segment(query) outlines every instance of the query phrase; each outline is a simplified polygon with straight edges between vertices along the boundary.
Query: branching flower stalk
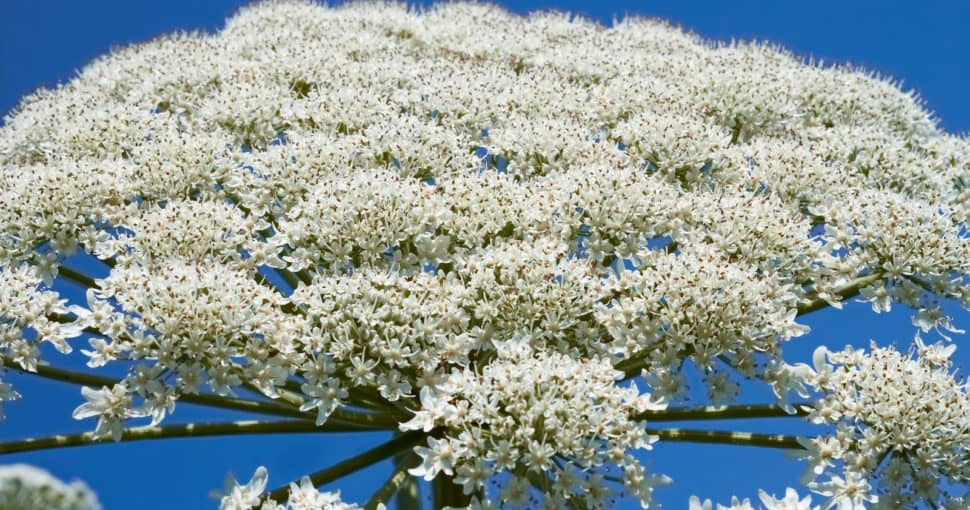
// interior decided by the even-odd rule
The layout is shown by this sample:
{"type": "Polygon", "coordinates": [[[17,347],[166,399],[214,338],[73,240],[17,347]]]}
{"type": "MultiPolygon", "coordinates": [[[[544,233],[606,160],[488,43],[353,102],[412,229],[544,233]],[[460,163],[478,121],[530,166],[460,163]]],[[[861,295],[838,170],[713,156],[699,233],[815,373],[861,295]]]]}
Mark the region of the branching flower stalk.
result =
{"type": "MultiPolygon", "coordinates": [[[[857,68],[813,65],[769,44],[712,44],[656,20],[629,18],[608,27],[557,12],[520,17],[486,4],[455,3],[419,10],[389,4],[357,3],[331,8],[299,1],[267,1],[241,9],[218,34],[177,34],[115,51],[88,65],[74,81],[27,96],[0,128],[0,354],[5,368],[82,386],[76,419],[97,418],[94,432],[0,443],[0,453],[120,441],[223,434],[392,430],[387,442],[271,491],[263,467],[245,485],[228,478],[220,509],[356,508],[318,486],[390,458],[397,467],[365,505],[417,504],[418,480],[430,481],[435,507],[602,509],[623,496],[650,508],[670,478],[645,469],[652,448],[674,440],[794,449],[807,461],[805,488],[824,500],[820,508],[965,507],[970,409],[966,382],[948,368],[955,326],[940,305],[943,298],[970,307],[970,141],[943,132],[914,95],[857,68]],[[867,352],[821,348],[811,362],[785,359],[784,345],[809,330],[798,318],[858,297],[880,312],[902,304],[914,309],[913,325],[941,342],[917,342],[909,354],[876,345],[867,352]],[[703,429],[707,419],[802,418],[821,425],[814,438],[703,429]],[[163,425],[180,402],[259,414],[260,421],[163,425]],[[772,388],[776,402],[738,403],[740,392],[756,383],[772,388]],[[47,346],[64,355],[80,348],[91,371],[65,370],[47,346]],[[98,374],[105,366],[126,366],[121,379],[98,374]],[[68,290],[84,288],[83,303],[68,303],[68,290]]],[[[765,509],[811,509],[811,498],[789,488],[782,499],[761,491],[765,509]]],[[[0,381],[0,402],[20,398],[10,383],[0,381]]],[[[714,503],[694,497],[689,508],[710,509],[714,503]]],[[[749,500],[735,500],[730,508],[752,508],[749,500]]]]}

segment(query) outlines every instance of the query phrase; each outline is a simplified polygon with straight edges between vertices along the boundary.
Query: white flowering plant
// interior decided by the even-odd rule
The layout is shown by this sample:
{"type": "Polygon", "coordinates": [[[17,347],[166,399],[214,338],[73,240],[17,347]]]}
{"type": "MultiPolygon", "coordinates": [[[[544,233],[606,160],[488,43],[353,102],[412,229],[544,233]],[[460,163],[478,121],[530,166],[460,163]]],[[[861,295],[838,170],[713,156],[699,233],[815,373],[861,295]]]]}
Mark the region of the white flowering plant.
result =
{"type": "MultiPolygon", "coordinates": [[[[0,454],[117,441],[210,435],[392,431],[392,440],[291,483],[268,489],[268,471],[261,467],[245,485],[230,477],[218,497],[221,510],[357,508],[320,487],[368,465],[392,458],[395,468],[363,507],[418,508],[417,488],[427,480],[435,508],[604,508],[623,496],[653,508],[654,491],[672,481],[641,462],[657,442],[687,441],[787,448],[806,465],[802,491],[759,492],[763,509],[966,508],[970,466],[970,397],[950,361],[956,327],[940,303],[950,299],[970,309],[970,140],[945,133],[912,93],[856,68],[809,64],[779,48],[755,43],[714,44],[655,20],[628,18],[608,27],[557,12],[518,16],[486,4],[458,3],[417,10],[394,4],[357,3],[331,8],[301,1],[268,1],[241,9],[218,34],[178,34],[114,51],[87,66],[74,81],[26,96],[0,129],[0,356],[6,369],[81,385],[75,419],[96,419],[93,432],[3,442],[0,454]],[[878,312],[909,306],[915,326],[934,341],[917,336],[911,349],[818,347],[812,360],[785,359],[786,342],[807,333],[802,316],[858,297],[878,312]],[[659,426],[666,422],[793,416],[818,426],[816,436],[795,436],[659,426]],[[259,414],[262,420],[166,425],[179,402],[259,414]],[[740,391],[760,384],[775,394],[774,402],[738,404],[740,391]],[[58,357],[78,350],[87,357],[86,372],[58,367],[58,357]],[[83,302],[64,297],[67,284],[85,288],[83,302]],[[690,386],[704,388],[704,399],[689,398],[690,386]]],[[[20,397],[10,383],[0,383],[0,401],[20,397]]],[[[693,497],[690,509],[712,509],[712,502],[693,497]]],[[[734,500],[729,508],[754,508],[749,500],[734,500]]]]}

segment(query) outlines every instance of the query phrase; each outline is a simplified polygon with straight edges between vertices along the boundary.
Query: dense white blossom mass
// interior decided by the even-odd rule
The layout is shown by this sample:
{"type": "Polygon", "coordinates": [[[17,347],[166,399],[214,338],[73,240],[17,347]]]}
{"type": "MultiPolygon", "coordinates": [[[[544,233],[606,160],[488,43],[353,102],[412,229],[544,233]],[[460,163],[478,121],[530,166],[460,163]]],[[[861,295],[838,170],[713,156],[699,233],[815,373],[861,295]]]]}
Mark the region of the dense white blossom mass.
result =
{"type": "MultiPolygon", "coordinates": [[[[120,438],[130,417],[161,423],[180,399],[201,394],[226,397],[259,393],[322,425],[359,421],[423,433],[411,475],[447,481],[475,508],[532,506],[598,508],[627,495],[650,507],[654,488],[670,480],[645,469],[632,453],[654,444],[643,417],[685,400],[689,383],[701,384],[713,404],[733,403],[745,378],[766,382],[791,413],[790,395],[820,396],[809,418],[835,426],[835,433],[806,441],[810,489],[839,508],[918,503],[958,506],[969,478],[970,408],[965,384],[946,367],[951,346],[920,347],[912,358],[891,350],[819,351],[813,367],[785,362],[783,344],[807,331],[798,316],[858,295],[882,312],[899,303],[914,308],[914,325],[942,336],[956,330],[940,304],[947,297],[970,307],[970,141],[945,133],[911,93],[857,68],[814,65],[768,44],[713,44],[656,20],[630,18],[607,27],[559,12],[518,16],[486,4],[443,4],[420,12],[394,4],[356,3],[334,9],[303,2],[263,2],[240,10],[218,34],[176,34],[115,51],[93,62],[69,83],[27,96],[0,130],[0,357],[8,366],[36,372],[47,343],[63,354],[81,347],[92,368],[113,364],[128,366],[127,377],[108,387],[86,388],[75,418],[98,417],[96,435],[120,438]],[[70,304],[58,291],[67,280],[87,286],[86,302],[70,304]],[[77,274],[82,264],[99,264],[100,279],[77,274]]],[[[264,469],[248,486],[228,486],[223,508],[256,508],[266,484],[264,469]]],[[[809,508],[793,490],[782,500],[761,494],[769,508],[809,508]]],[[[1,383],[0,401],[19,397],[9,384],[1,383]]],[[[316,498],[312,485],[296,490],[290,497],[316,498]]]]}
{"type": "Polygon", "coordinates": [[[0,465],[0,508],[7,510],[101,510],[101,506],[96,496],[86,484],[77,480],[67,483],[53,476],[45,470],[25,464],[13,464],[11,465],[0,465]]]}

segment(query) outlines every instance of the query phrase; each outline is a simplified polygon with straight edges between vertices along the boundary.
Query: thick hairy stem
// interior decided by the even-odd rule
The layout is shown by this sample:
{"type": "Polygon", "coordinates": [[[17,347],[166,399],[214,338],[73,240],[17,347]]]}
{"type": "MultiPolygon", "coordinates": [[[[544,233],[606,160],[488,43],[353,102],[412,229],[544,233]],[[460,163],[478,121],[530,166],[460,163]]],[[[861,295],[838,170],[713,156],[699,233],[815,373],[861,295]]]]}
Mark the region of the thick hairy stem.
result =
{"type": "MultiPolygon", "coordinates": [[[[396,504],[397,510],[421,510],[421,506],[420,483],[418,478],[409,475],[398,488],[394,498],[396,504]]],[[[407,468],[405,472],[416,464],[410,464],[415,463],[421,459],[414,459],[414,454],[412,450],[395,456],[393,460],[396,469],[402,469],[402,466],[407,468]]]]}
{"type": "MultiPolygon", "coordinates": [[[[336,432],[348,432],[354,429],[341,429],[335,426],[317,427],[311,422],[293,420],[273,422],[247,421],[249,420],[223,423],[197,423],[163,426],[152,426],[129,428],[122,432],[121,442],[176,438],[233,435],[336,432]]],[[[27,451],[84,446],[115,442],[109,437],[95,437],[92,432],[78,434],[28,438],[0,444],[0,455],[27,451]]]]}
{"type": "Polygon", "coordinates": [[[418,479],[412,476],[408,476],[408,478],[403,485],[398,491],[395,497],[395,501],[397,510],[421,510],[421,496],[420,483],[418,479]]]}
{"type": "MultiPolygon", "coordinates": [[[[413,495],[413,500],[418,506],[410,506],[412,498],[400,498],[402,489],[406,490],[409,482],[415,480],[407,471],[420,463],[420,458],[412,452],[400,457],[401,458],[392,474],[378,490],[372,496],[364,506],[365,510],[376,510],[379,504],[385,503],[393,496],[397,493],[398,510],[416,510],[419,508],[419,501],[416,494],[413,495]],[[401,505],[402,499],[406,501],[406,506],[401,505]]],[[[402,495],[409,496],[407,493],[402,495]]],[[[416,483],[413,487],[417,487],[416,483]]]]}
{"type": "MultiPolygon", "coordinates": [[[[309,477],[314,486],[319,486],[327,483],[394,456],[411,448],[423,440],[427,435],[420,431],[412,431],[397,436],[387,442],[328,468],[316,472],[309,477]]],[[[291,487],[287,484],[271,491],[266,495],[270,499],[282,503],[288,499],[291,487]]]]}
{"type": "Polygon", "coordinates": [[[753,446],[788,449],[804,449],[797,436],[774,434],[763,434],[743,432],[682,429],[646,429],[648,434],[659,436],[661,440],[670,441],[704,443],[724,444],[746,446],[753,446]]]}
{"type": "Polygon", "coordinates": [[[645,420],[649,422],[700,420],[711,420],[745,418],[792,417],[800,417],[807,416],[810,412],[805,410],[802,406],[811,406],[812,402],[792,403],[796,413],[790,414],[782,408],[776,405],[742,405],[691,407],[672,407],[664,410],[646,411],[633,417],[637,420],[645,420]]]}
{"type": "Polygon", "coordinates": [[[347,426],[356,426],[360,430],[398,430],[400,422],[395,416],[391,415],[350,411],[350,410],[338,408],[333,411],[327,421],[327,423],[332,422],[347,426]]]}
{"type": "Polygon", "coordinates": [[[447,507],[467,507],[470,501],[470,496],[464,494],[461,486],[454,483],[454,477],[440,473],[432,482],[433,500],[435,509],[441,509],[447,507]]]}

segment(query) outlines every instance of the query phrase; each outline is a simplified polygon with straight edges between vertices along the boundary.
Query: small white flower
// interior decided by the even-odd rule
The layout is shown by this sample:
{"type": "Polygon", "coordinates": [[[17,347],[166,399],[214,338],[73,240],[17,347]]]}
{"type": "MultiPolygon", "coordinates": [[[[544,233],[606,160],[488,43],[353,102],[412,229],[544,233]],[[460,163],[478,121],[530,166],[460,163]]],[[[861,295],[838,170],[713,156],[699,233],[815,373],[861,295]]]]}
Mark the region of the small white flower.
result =
{"type": "Polygon", "coordinates": [[[428,437],[427,443],[429,447],[418,446],[413,449],[422,459],[422,463],[417,467],[410,469],[409,473],[415,476],[420,476],[429,481],[435,478],[439,472],[443,472],[447,475],[453,475],[455,463],[463,456],[463,448],[457,447],[447,438],[440,439],[433,437],[428,437]]]}
{"type": "Polygon", "coordinates": [[[304,394],[310,397],[300,407],[300,411],[305,411],[317,409],[317,414],[315,422],[318,426],[324,424],[332,412],[347,398],[349,394],[347,390],[341,386],[339,379],[333,378],[326,378],[312,386],[308,383],[303,384],[301,388],[304,394]]]}
{"type": "Polygon", "coordinates": [[[691,495],[688,502],[689,506],[689,510],[712,510],[713,504],[711,500],[707,499],[702,502],[696,495],[691,495]]]}
{"type": "MultiPolygon", "coordinates": [[[[766,510],[813,510],[811,506],[811,496],[807,495],[801,500],[796,490],[792,488],[787,488],[783,499],[777,499],[763,490],[759,490],[759,497],[766,510]]],[[[817,510],[816,506],[814,510],[817,510]]]]}
{"type": "Polygon", "coordinates": [[[249,510],[261,504],[260,496],[265,489],[268,479],[268,473],[265,467],[261,466],[256,469],[253,476],[246,485],[240,485],[236,480],[232,474],[227,474],[224,485],[224,492],[220,493],[213,493],[217,497],[221,496],[219,510],[249,510]]]}
{"type": "Polygon", "coordinates": [[[99,436],[110,435],[114,441],[119,441],[122,435],[124,420],[129,417],[138,417],[143,415],[131,409],[131,396],[126,386],[122,384],[117,384],[109,388],[104,386],[100,391],[87,387],[82,387],[81,393],[88,401],[77,407],[72,414],[75,419],[82,419],[94,416],[98,416],[98,423],[94,435],[99,436]]]}

